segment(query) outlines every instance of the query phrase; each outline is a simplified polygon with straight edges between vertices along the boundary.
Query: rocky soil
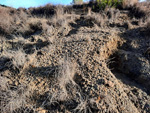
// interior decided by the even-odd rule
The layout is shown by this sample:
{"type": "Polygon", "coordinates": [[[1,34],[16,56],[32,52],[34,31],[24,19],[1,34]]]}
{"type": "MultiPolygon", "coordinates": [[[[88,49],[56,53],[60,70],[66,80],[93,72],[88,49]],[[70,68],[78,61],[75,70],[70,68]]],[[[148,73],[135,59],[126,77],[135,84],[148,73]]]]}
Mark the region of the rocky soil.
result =
{"type": "MultiPolygon", "coordinates": [[[[1,15],[8,11],[12,19],[4,24],[0,21],[0,87],[1,113],[34,113],[54,113],[58,112],[67,113],[129,113],[150,113],[150,35],[146,26],[149,12],[147,12],[146,16],[138,17],[130,8],[122,10],[112,8],[108,8],[102,12],[95,12],[90,10],[90,8],[77,7],[71,8],[70,6],[66,7],[59,6],[57,7],[48,6],[52,12],[48,15],[41,16],[42,12],[40,8],[34,9],[16,9],[1,7],[0,8],[2,12],[1,15]]],[[[150,7],[148,5],[144,7],[150,7]]]]}

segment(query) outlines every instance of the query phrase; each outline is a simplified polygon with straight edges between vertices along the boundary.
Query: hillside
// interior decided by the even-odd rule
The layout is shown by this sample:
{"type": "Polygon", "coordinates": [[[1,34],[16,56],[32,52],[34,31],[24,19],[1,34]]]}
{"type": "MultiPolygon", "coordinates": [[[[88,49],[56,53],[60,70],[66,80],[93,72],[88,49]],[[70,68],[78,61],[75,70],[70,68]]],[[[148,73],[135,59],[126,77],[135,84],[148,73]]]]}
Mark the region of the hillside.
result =
{"type": "Polygon", "coordinates": [[[1,113],[84,113],[150,113],[150,30],[150,3],[143,2],[131,6],[127,5],[123,7],[113,8],[106,8],[102,10],[93,9],[91,4],[87,4],[70,6],[54,6],[49,4],[42,7],[25,9],[23,8],[16,9],[9,7],[0,6],[0,92],[0,107],[1,113]]]}

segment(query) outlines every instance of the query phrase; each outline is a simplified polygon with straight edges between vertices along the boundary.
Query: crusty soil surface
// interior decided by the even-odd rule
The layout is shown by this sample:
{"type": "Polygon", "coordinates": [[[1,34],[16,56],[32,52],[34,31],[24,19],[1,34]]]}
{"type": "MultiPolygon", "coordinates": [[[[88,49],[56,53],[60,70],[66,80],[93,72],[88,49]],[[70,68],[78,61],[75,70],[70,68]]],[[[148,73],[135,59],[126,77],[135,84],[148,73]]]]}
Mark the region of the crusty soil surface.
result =
{"type": "MultiPolygon", "coordinates": [[[[0,32],[0,88],[1,92],[0,96],[1,104],[0,103],[2,113],[34,113],[54,113],[58,112],[69,113],[119,113],[150,113],[150,36],[145,26],[147,17],[143,17],[137,18],[134,14],[131,16],[130,10],[106,9],[106,11],[99,13],[87,11],[79,8],[75,8],[73,9],[69,7],[72,11],[64,12],[65,7],[58,6],[55,10],[56,14],[46,17],[47,16],[42,17],[37,14],[32,14],[33,9],[26,10],[20,9],[21,10],[10,9],[10,16],[14,17],[12,18],[9,32],[0,32]]],[[[5,30],[5,25],[0,24],[0,31],[5,30]]],[[[8,8],[1,7],[4,10],[8,8]]]]}

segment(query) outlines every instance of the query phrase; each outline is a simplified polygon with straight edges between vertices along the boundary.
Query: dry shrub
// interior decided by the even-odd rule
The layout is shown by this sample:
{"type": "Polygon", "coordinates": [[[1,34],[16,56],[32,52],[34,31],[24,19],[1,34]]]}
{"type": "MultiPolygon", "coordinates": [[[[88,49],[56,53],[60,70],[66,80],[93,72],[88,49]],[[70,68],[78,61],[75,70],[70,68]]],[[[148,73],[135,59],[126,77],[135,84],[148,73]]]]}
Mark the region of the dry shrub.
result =
{"type": "Polygon", "coordinates": [[[95,23],[93,24],[99,25],[97,26],[104,27],[105,26],[108,20],[108,19],[107,15],[103,12],[101,14],[97,13],[94,13],[90,15],[87,15],[86,19],[91,21],[95,23]]]}
{"type": "Polygon", "coordinates": [[[105,27],[111,23],[112,24],[117,22],[118,18],[120,15],[120,11],[118,9],[106,7],[104,11],[100,11],[99,13],[94,13],[90,11],[91,12],[87,14],[86,18],[87,20],[85,21],[89,21],[89,19],[91,23],[92,22],[97,25],[101,27],[105,27]]]}
{"type": "MultiPolygon", "coordinates": [[[[12,32],[18,34],[19,34],[26,31],[27,29],[28,31],[28,25],[26,24],[26,20],[29,20],[27,19],[28,17],[28,11],[25,9],[21,8],[17,10],[12,8],[8,8],[0,7],[0,34],[3,35],[9,35],[7,36],[11,35],[12,32]]],[[[31,31],[30,29],[29,31],[31,31]]]]}
{"type": "Polygon", "coordinates": [[[70,29],[69,23],[72,21],[73,21],[74,17],[75,16],[71,17],[72,16],[68,17],[70,16],[66,13],[68,12],[64,12],[64,6],[59,5],[57,6],[56,7],[55,11],[56,13],[54,17],[53,15],[53,18],[51,20],[52,26],[53,24],[55,28],[56,27],[58,31],[57,32],[57,33],[65,36],[66,35],[69,33],[70,29]]]}
{"type": "Polygon", "coordinates": [[[96,98],[92,98],[85,96],[78,92],[77,91],[78,98],[79,96],[79,101],[77,106],[76,107],[73,111],[79,113],[91,113],[95,112],[93,113],[97,112],[97,110],[99,106],[98,104],[100,103],[97,102],[99,98],[98,99],[96,98]]]}
{"type": "Polygon", "coordinates": [[[76,65],[73,63],[68,59],[64,59],[63,61],[60,61],[61,64],[58,75],[60,77],[58,79],[60,86],[64,86],[69,83],[72,83],[74,86],[76,84],[73,79],[74,78],[76,65]]]}
{"type": "Polygon", "coordinates": [[[42,27],[44,34],[49,35],[47,36],[51,36],[55,33],[55,29],[53,25],[48,25],[47,22],[42,22],[42,27]]]}
{"type": "Polygon", "coordinates": [[[52,21],[55,25],[55,26],[59,27],[57,26],[61,27],[59,26],[65,27],[67,25],[66,18],[64,14],[64,10],[63,6],[59,5],[57,7],[56,5],[55,13],[56,11],[56,15],[54,16],[52,21]]]}
{"type": "Polygon", "coordinates": [[[31,31],[34,32],[42,30],[42,24],[39,20],[39,22],[35,23],[37,22],[31,23],[29,24],[30,28],[31,31]]]}
{"type": "Polygon", "coordinates": [[[4,51],[3,56],[7,58],[11,59],[11,61],[10,65],[14,66],[14,68],[21,69],[23,68],[28,59],[27,60],[27,55],[25,54],[23,50],[20,49],[16,51],[4,51]]]}
{"type": "Polygon", "coordinates": [[[16,13],[18,13],[17,17],[19,17],[19,18],[22,22],[26,21],[29,15],[30,15],[27,10],[23,8],[20,8],[16,11],[19,11],[16,13]]]}
{"type": "Polygon", "coordinates": [[[2,90],[6,90],[7,88],[7,83],[9,80],[8,79],[3,77],[0,75],[0,89],[2,90]]]}
{"type": "Polygon", "coordinates": [[[12,18],[9,14],[9,9],[2,7],[0,7],[0,34],[6,34],[10,33],[12,21],[12,18]]]}
{"type": "Polygon", "coordinates": [[[56,7],[56,14],[57,18],[59,18],[63,17],[64,13],[64,7],[60,5],[59,5],[57,6],[56,7]]]}
{"type": "Polygon", "coordinates": [[[54,19],[49,20],[45,18],[35,18],[31,17],[33,18],[28,19],[28,21],[27,21],[25,26],[21,29],[20,28],[20,32],[24,32],[25,35],[30,35],[34,33],[39,31],[43,33],[48,36],[52,36],[55,32],[54,25],[56,21],[53,21],[54,19]]]}
{"type": "Polygon", "coordinates": [[[129,7],[134,5],[139,2],[137,1],[139,0],[123,0],[122,5],[123,8],[129,7]]]}
{"type": "Polygon", "coordinates": [[[28,19],[28,21],[24,24],[22,24],[22,28],[21,26],[17,31],[17,32],[22,34],[23,36],[27,37],[35,33],[40,31],[41,33],[42,28],[42,24],[40,20],[37,18],[32,18],[28,19]]]}
{"type": "Polygon", "coordinates": [[[92,113],[91,108],[90,110],[89,102],[87,98],[83,98],[81,94],[79,93],[77,93],[80,99],[79,98],[79,102],[78,106],[73,110],[76,112],[80,112],[78,113],[82,112],[80,113],[84,112],[82,113],[88,113],[86,112],[92,113]]]}
{"type": "Polygon", "coordinates": [[[54,15],[55,13],[55,6],[51,5],[52,4],[47,4],[47,5],[36,8],[29,8],[29,11],[32,15],[40,17],[50,17],[54,15]]]}
{"type": "Polygon", "coordinates": [[[112,23],[113,23],[117,22],[118,18],[120,15],[120,11],[119,10],[114,8],[110,8],[106,7],[104,11],[105,13],[105,15],[106,13],[109,19],[109,22],[112,23]]]}
{"type": "Polygon", "coordinates": [[[22,84],[21,84],[17,86],[15,86],[8,84],[9,79],[4,77],[0,75],[0,101],[1,101],[0,106],[0,111],[3,113],[9,113],[16,112],[17,109],[21,109],[26,108],[27,103],[28,99],[27,99],[30,95],[31,94],[30,89],[26,86],[28,85],[22,84]]]}
{"type": "Polygon", "coordinates": [[[72,95],[69,95],[70,92],[70,94],[75,90],[76,90],[76,85],[77,85],[74,80],[75,71],[76,67],[77,66],[68,59],[63,59],[65,60],[61,60],[60,63],[60,67],[58,68],[58,72],[56,72],[57,81],[58,81],[57,87],[59,87],[59,90],[54,93],[53,94],[51,97],[50,102],[51,104],[56,101],[58,102],[61,101],[65,101],[71,98],[69,97],[72,95]]]}
{"type": "Polygon", "coordinates": [[[129,7],[130,12],[130,16],[133,17],[137,18],[141,18],[146,16],[146,12],[140,7],[137,7],[137,5],[132,6],[134,7],[129,7]]]}
{"type": "Polygon", "coordinates": [[[145,9],[142,4],[138,3],[138,0],[124,0],[123,5],[122,4],[123,9],[126,9],[130,11],[129,14],[130,12],[129,16],[137,18],[141,18],[145,16],[146,16],[146,12],[145,9]]]}

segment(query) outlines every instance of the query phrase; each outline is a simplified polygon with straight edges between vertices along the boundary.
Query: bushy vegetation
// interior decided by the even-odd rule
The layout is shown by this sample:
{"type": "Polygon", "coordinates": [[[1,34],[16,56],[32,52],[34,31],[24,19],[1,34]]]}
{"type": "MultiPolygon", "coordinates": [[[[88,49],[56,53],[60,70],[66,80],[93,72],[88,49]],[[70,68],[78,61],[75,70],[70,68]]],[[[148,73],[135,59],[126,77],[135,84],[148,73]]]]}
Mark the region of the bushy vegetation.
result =
{"type": "Polygon", "coordinates": [[[0,19],[0,34],[4,34],[10,32],[10,26],[12,21],[12,17],[10,17],[9,12],[9,10],[5,8],[1,7],[0,8],[0,16],[1,14],[0,19]]]}
{"type": "Polygon", "coordinates": [[[117,7],[121,5],[122,5],[123,1],[124,0],[91,0],[92,3],[94,3],[93,8],[94,9],[104,9],[106,7],[117,7]]]}
{"type": "Polygon", "coordinates": [[[48,4],[46,5],[42,7],[43,6],[36,8],[29,8],[30,11],[32,15],[34,15],[42,17],[43,15],[47,17],[51,17],[52,16],[56,13],[55,10],[56,7],[50,4],[48,4]]]}
{"type": "Polygon", "coordinates": [[[97,3],[100,4],[98,5],[102,7],[102,8],[107,6],[110,7],[116,7],[121,4],[122,4],[123,0],[97,0],[97,3]]]}

